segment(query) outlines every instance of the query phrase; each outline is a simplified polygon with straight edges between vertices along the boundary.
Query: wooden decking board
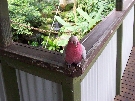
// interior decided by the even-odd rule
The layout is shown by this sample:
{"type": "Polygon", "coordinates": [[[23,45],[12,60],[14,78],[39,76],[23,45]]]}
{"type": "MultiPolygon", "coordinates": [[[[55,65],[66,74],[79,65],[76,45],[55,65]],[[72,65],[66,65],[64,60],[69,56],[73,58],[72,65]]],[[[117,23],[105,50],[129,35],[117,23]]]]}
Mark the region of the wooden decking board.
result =
{"type": "Polygon", "coordinates": [[[121,82],[121,90],[120,95],[117,95],[114,99],[114,101],[135,101],[135,47],[133,47],[128,60],[127,64],[122,77],[121,82]]]}
{"type": "Polygon", "coordinates": [[[133,99],[123,96],[119,95],[117,97],[116,95],[115,101],[135,101],[133,99]]]}

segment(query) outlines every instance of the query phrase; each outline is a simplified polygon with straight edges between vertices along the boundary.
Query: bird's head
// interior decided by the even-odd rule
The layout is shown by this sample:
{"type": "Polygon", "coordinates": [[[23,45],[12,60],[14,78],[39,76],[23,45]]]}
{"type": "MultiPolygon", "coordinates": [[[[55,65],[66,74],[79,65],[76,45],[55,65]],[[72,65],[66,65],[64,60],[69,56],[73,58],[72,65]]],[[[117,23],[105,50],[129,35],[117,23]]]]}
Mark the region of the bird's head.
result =
{"type": "Polygon", "coordinates": [[[78,45],[79,41],[77,37],[78,36],[72,36],[69,38],[69,42],[74,44],[76,47],[78,45]]]}

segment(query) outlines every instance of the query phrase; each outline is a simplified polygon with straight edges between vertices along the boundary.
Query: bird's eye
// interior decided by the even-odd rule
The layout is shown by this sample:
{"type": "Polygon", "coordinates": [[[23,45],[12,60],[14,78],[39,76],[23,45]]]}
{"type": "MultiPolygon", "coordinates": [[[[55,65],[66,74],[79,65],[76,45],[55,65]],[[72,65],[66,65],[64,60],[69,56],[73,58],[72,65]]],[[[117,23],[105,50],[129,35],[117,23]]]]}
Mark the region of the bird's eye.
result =
{"type": "Polygon", "coordinates": [[[74,43],[72,40],[71,43],[74,43]]]}

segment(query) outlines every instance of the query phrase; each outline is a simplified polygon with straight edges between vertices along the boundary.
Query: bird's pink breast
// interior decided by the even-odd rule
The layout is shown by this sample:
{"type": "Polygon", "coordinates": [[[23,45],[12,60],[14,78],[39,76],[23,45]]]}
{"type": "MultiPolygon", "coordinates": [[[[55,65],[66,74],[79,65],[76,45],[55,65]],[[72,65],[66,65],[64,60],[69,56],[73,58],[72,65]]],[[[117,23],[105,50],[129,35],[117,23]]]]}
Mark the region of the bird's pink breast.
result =
{"type": "Polygon", "coordinates": [[[66,55],[65,59],[67,63],[71,64],[74,63],[79,63],[82,59],[82,48],[80,43],[78,43],[77,47],[72,43],[68,43],[68,45],[67,45],[65,53],[66,55]]]}

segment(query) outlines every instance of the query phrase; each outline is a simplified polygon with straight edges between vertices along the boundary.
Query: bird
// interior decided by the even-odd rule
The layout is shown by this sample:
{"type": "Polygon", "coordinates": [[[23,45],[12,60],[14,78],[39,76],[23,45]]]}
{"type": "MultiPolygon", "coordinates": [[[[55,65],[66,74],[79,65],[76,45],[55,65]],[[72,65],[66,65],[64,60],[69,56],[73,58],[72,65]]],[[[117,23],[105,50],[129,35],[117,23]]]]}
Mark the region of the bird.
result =
{"type": "Polygon", "coordinates": [[[79,41],[77,37],[78,36],[71,36],[69,39],[68,43],[67,44],[64,49],[64,58],[66,63],[68,67],[72,67],[71,66],[73,63],[80,67],[81,63],[81,61],[86,59],[86,52],[85,48],[79,41]]]}

